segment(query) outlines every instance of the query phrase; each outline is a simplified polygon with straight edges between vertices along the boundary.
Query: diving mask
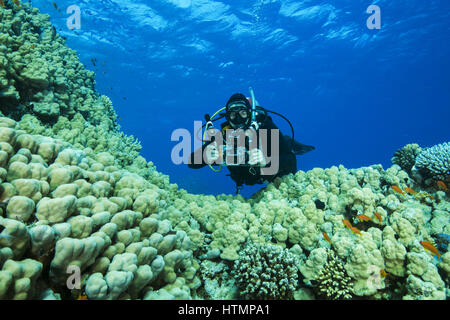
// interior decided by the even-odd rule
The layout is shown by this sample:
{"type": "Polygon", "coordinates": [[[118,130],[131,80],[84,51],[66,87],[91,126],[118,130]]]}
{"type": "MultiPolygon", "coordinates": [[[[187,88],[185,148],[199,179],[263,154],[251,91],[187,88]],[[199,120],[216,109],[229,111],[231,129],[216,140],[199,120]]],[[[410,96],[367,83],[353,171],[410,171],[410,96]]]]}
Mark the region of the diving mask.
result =
{"type": "Polygon", "coordinates": [[[232,127],[235,129],[242,129],[248,126],[250,121],[250,113],[246,106],[241,104],[237,104],[239,105],[231,105],[227,113],[227,119],[232,127]]]}

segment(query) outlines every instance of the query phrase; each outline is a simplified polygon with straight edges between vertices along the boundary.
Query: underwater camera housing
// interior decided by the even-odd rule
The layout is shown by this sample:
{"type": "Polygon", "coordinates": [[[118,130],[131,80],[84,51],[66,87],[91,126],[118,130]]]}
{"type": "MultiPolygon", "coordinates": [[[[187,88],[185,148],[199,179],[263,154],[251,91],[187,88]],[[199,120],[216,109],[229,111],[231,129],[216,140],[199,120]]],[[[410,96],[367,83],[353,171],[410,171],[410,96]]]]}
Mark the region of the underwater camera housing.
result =
{"type": "MultiPolygon", "coordinates": [[[[227,132],[227,138],[214,128],[210,128],[208,131],[210,137],[214,137],[215,141],[215,147],[219,155],[219,160],[218,164],[222,166],[251,166],[248,164],[249,160],[249,151],[247,146],[251,145],[251,135],[248,130],[236,129],[238,130],[228,129],[226,130],[232,130],[227,132]]],[[[225,129],[222,133],[225,134],[225,129]]]]}
{"type": "MultiPolygon", "coordinates": [[[[219,152],[223,160],[218,170],[214,169],[210,164],[209,167],[215,172],[219,172],[222,168],[222,166],[252,166],[248,164],[249,160],[249,151],[245,148],[235,148],[229,145],[224,141],[223,145],[219,148],[219,152]],[[225,161],[228,159],[234,159],[231,161],[225,161]]],[[[292,132],[291,142],[295,141],[294,138],[294,130],[290,121],[285,117],[282,114],[269,110],[258,105],[253,89],[249,87],[251,103],[251,117],[250,126],[246,129],[255,132],[259,129],[259,122],[264,123],[268,117],[268,113],[276,114],[288,122],[292,132]]],[[[205,139],[206,134],[210,129],[214,129],[214,122],[215,122],[226,117],[225,113],[220,113],[227,108],[223,107],[210,116],[209,114],[205,114],[206,123],[201,128],[205,128],[202,140],[203,143],[209,142],[205,139]]]]}
{"type": "Polygon", "coordinates": [[[236,143],[230,145],[227,143],[222,144],[223,156],[223,165],[228,166],[251,166],[248,164],[249,160],[249,150],[245,146],[236,144],[236,143]]]}
{"type": "Polygon", "coordinates": [[[226,166],[249,166],[248,162],[249,158],[248,153],[249,153],[247,149],[240,147],[236,148],[236,150],[233,150],[225,145],[223,146],[224,164],[226,166]],[[229,157],[230,158],[234,159],[232,161],[228,161],[229,157]]]}

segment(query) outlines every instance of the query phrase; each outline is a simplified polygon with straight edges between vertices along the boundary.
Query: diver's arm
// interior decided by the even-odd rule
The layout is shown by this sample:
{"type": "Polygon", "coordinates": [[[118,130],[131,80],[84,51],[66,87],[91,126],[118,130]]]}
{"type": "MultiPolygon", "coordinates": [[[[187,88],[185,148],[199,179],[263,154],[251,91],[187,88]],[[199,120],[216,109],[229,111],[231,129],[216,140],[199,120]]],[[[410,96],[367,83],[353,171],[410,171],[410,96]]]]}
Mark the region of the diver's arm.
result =
{"type": "Polygon", "coordinates": [[[280,154],[279,165],[279,170],[276,176],[280,176],[280,177],[290,173],[294,173],[294,175],[297,171],[297,161],[296,157],[293,153],[289,152],[290,153],[282,153],[280,154]]]}
{"type": "MultiPolygon", "coordinates": [[[[315,147],[310,145],[306,145],[299,142],[295,140],[292,140],[292,137],[287,135],[283,135],[280,130],[280,139],[284,140],[280,142],[280,148],[282,148],[284,144],[286,148],[286,153],[291,152],[295,155],[302,155],[307,153],[313,150],[315,150],[315,147]]],[[[266,121],[261,127],[261,129],[269,129],[267,130],[277,129],[279,130],[278,128],[270,117],[268,116],[266,121]]]]}
{"type": "Polygon", "coordinates": [[[282,176],[291,173],[295,173],[297,170],[297,161],[296,156],[293,152],[292,153],[290,139],[289,141],[284,138],[287,136],[285,136],[280,133],[280,149],[279,151],[280,157],[279,161],[280,165],[280,169],[277,175],[278,176],[282,176]]]}
{"type": "MultiPolygon", "coordinates": [[[[271,181],[277,177],[280,177],[286,175],[290,173],[296,173],[297,171],[297,160],[295,155],[291,152],[281,152],[279,153],[278,164],[278,171],[275,173],[269,176],[263,175],[261,171],[261,175],[266,181],[271,181]]],[[[271,160],[265,167],[265,168],[269,168],[274,160],[272,158],[271,160]]]]}
{"type": "MultiPolygon", "coordinates": [[[[283,136],[280,131],[279,141],[278,156],[277,163],[278,161],[278,171],[274,174],[269,177],[265,176],[264,178],[269,181],[272,181],[274,178],[283,176],[290,173],[295,173],[297,170],[297,162],[296,155],[291,151],[290,144],[285,140],[283,136]]],[[[265,166],[266,168],[271,167],[274,163],[274,159],[270,159],[270,162],[265,166]]],[[[272,156],[270,157],[274,157],[273,150],[271,150],[272,156]]]]}
{"type": "Polygon", "coordinates": [[[209,142],[204,144],[201,148],[199,148],[194,152],[192,152],[190,157],[188,160],[188,167],[192,169],[198,169],[202,168],[208,164],[204,162],[203,157],[204,152],[205,148],[213,141],[209,141],[209,142]],[[195,163],[195,159],[201,159],[201,163],[195,163]]]}
{"type": "MultiPolygon", "coordinates": [[[[214,166],[219,164],[215,163],[214,159],[209,162],[205,162],[204,156],[205,152],[205,149],[213,143],[214,143],[214,140],[206,143],[200,148],[191,154],[190,158],[188,160],[188,167],[192,169],[198,169],[202,168],[207,165],[212,165],[214,166]],[[197,159],[197,164],[196,162],[197,159]]],[[[215,146],[216,151],[217,152],[219,152],[215,146]]]]}

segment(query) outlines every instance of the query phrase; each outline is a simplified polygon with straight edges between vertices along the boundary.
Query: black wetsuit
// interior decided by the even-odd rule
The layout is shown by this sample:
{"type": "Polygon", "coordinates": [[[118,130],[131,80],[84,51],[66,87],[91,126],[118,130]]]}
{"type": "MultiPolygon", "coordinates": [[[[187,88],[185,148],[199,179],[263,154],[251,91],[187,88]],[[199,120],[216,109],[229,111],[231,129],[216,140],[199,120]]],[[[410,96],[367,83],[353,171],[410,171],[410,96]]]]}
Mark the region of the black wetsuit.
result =
{"type": "MultiPolygon", "coordinates": [[[[291,143],[292,139],[290,137],[282,135],[279,131],[279,168],[276,174],[270,175],[262,175],[260,167],[256,166],[227,166],[230,172],[230,177],[236,182],[237,188],[245,184],[248,185],[261,184],[265,182],[265,181],[270,182],[277,177],[280,177],[290,173],[295,173],[297,170],[296,154],[303,154],[313,149],[315,147],[303,145],[295,141],[291,143]],[[304,149],[302,151],[298,151],[300,147],[304,149]],[[297,151],[293,150],[297,147],[297,151]]],[[[260,124],[260,129],[267,129],[267,154],[270,158],[272,150],[271,141],[271,130],[279,130],[269,115],[264,119],[255,118],[260,124]]],[[[214,141],[213,139],[202,146],[202,148],[192,153],[188,163],[189,168],[198,169],[208,165],[198,153],[201,152],[202,156],[206,147],[214,141]],[[194,164],[194,157],[202,158],[202,164],[194,164]]],[[[222,131],[228,127],[229,125],[227,121],[222,124],[222,131]]],[[[270,163],[265,166],[270,167],[270,163]]],[[[259,131],[256,133],[259,135],[259,131]]]]}

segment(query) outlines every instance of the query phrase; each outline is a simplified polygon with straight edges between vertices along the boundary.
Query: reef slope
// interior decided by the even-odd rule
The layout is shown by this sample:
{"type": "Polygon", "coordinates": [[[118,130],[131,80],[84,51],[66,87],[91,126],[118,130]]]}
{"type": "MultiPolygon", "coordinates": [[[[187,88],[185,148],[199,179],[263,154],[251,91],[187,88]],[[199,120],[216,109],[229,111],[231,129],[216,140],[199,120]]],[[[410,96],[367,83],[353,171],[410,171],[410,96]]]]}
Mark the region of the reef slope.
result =
{"type": "Polygon", "coordinates": [[[173,184],[149,162],[139,155],[140,144],[121,132],[110,99],[95,92],[94,75],[79,62],[75,52],[68,48],[52,27],[47,16],[25,3],[19,8],[6,1],[7,8],[0,8],[0,192],[0,299],[76,299],[85,296],[89,299],[232,299],[236,298],[283,299],[446,299],[449,291],[450,255],[448,244],[450,204],[445,164],[447,145],[425,152],[412,146],[396,154],[395,165],[385,170],[379,165],[349,170],[342,166],[298,172],[275,181],[249,199],[232,196],[192,195],[173,184]],[[423,172],[424,162],[442,158],[439,168],[430,173],[423,172]],[[433,253],[425,242],[439,249],[439,256],[433,253]],[[434,172],[444,181],[438,184],[434,172]]]}

